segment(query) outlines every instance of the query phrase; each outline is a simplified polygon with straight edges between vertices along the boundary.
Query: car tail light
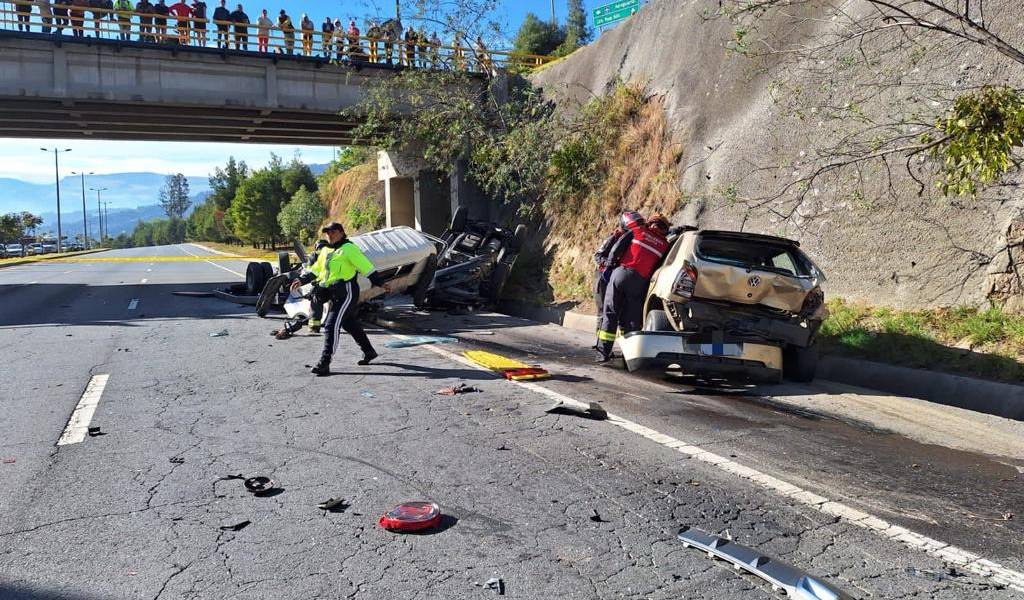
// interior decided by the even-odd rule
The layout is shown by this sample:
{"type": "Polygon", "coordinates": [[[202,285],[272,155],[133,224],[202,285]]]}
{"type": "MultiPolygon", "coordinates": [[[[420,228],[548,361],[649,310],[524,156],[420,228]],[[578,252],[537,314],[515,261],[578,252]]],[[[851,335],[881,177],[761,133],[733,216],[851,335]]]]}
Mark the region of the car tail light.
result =
{"type": "Polygon", "coordinates": [[[824,302],[824,294],[820,287],[816,287],[809,292],[803,303],[800,313],[801,316],[805,318],[812,316],[821,307],[824,302]]]}
{"type": "Polygon", "coordinates": [[[697,271],[694,266],[688,262],[684,262],[683,267],[678,275],[673,287],[673,293],[684,298],[691,298],[694,292],[698,275],[697,271]]]}

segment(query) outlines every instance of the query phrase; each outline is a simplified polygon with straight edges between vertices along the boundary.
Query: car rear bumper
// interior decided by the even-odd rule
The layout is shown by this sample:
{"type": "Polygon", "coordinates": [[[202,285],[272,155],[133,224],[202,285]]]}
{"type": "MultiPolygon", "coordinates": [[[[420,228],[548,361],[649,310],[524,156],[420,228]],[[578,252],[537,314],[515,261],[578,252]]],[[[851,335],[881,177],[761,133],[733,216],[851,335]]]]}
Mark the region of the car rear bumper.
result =
{"type": "Polygon", "coordinates": [[[673,332],[658,332],[642,331],[627,334],[618,340],[628,371],[636,371],[677,369],[687,374],[717,375],[773,382],[779,381],[782,374],[782,350],[779,346],[747,341],[725,339],[717,345],[723,347],[715,349],[713,344],[701,344],[696,335],[673,332]],[[719,351],[724,349],[734,355],[724,355],[719,351]]]}

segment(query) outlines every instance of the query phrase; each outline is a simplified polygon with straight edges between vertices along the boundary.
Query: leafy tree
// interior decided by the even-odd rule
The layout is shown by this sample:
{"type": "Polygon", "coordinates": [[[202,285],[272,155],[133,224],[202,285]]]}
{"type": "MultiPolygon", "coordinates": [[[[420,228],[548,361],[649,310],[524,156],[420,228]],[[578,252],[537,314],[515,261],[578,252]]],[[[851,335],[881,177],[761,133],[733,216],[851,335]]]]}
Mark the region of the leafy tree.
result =
{"type": "Polygon", "coordinates": [[[23,231],[30,232],[34,235],[38,226],[43,225],[43,218],[26,211],[21,213],[21,220],[23,231]]]}
{"type": "Polygon", "coordinates": [[[286,198],[290,199],[303,187],[310,191],[315,192],[318,190],[318,183],[309,166],[297,158],[293,158],[281,172],[281,182],[286,198]]]}
{"type": "Polygon", "coordinates": [[[227,211],[230,207],[239,186],[249,175],[249,169],[244,161],[236,162],[234,157],[230,157],[224,169],[216,168],[213,175],[209,177],[211,192],[209,197],[220,211],[227,211]]]}
{"type": "Polygon", "coordinates": [[[197,206],[187,220],[187,237],[196,240],[220,242],[228,236],[224,226],[224,214],[213,201],[209,200],[197,206]]]}
{"type": "Polygon", "coordinates": [[[291,200],[282,208],[277,219],[284,237],[288,239],[297,239],[304,245],[309,244],[316,236],[318,228],[328,214],[316,193],[310,191],[303,185],[293,196],[291,200]]]}
{"type": "Polygon", "coordinates": [[[566,31],[556,23],[544,21],[532,13],[528,13],[519,29],[514,41],[514,50],[519,53],[539,55],[548,55],[555,51],[566,39],[566,31]]]}
{"type": "Polygon", "coordinates": [[[160,192],[160,203],[165,213],[171,220],[180,220],[191,205],[191,201],[189,197],[189,184],[187,178],[181,173],[171,175],[167,176],[165,183],[160,192]]]}
{"type": "Polygon", "coordinates": [[[229,211],[229,215],[236,237],[254,245],[273,245],[281,237],[277,217],[286,198],[281,179],[280,164],[275,165],[272,159],[270,167],[256,171],[240,185],[229,211]]]}
{"type": "Polygon", "coordinates": [[[21,237],[23,230],[21,215],[13,213],[0,216],[0,242],[7,243],[16,241],[21,237]]]}

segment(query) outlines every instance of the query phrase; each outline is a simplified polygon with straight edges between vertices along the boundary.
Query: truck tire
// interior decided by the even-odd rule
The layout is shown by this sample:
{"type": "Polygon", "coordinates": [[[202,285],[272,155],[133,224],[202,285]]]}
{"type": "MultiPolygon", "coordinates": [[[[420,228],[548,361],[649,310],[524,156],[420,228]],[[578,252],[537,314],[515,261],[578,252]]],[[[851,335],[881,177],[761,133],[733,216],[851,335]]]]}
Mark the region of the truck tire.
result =
{"type": "Polygon", "coordinates": [[[278,261],[278,274],[287,274],[291,270],[290,255],[287,251],[281,251],[277,253],[278,261]]]}
{"type": "Polygon", "coordinates": [[[816,342],[809,346],[804,348],[789,346],[784,349],[783,356],[783,373],[786,378],[792,381],[804,383],[811,382],[815,378],[819,357],[819,349],[816,342]]]}
{"type": "Polygon", "coordinates": [[[460,205],[456,210],[452,218],[450,226],[450,231],[460,233],[465,231],[468,220],[468,208],[460,205]]]}
{"type": "Polygon", "coordinates": [[[498,261],[494,266],[491,272],[487,287],[486,298],[490,304],[496,304],[500,301],[503,290],[509,278],[512,266],[502,261],[504,254],[503,250],[499,256],[498,261]]]}
{"type": "Polygon", "coordinates": [[[648,312],[644,322],[643,331],[666,331],[670,332],[674,330],[664,310],[659,310],[655,309],[648,312]]]}
{"type": "MultiPolygon", "coordinates": [[[[268,262],[262,262],[258,264],[260,264],[263,274],[265,281],[269,281],[274,275],[274,270],[272,264],[268,262]]],[[[259,291],[262,292],[262,287],[259,291]]]]}
{"type": "Polygon", "coordinates": [[[250,262],[247,266],[246,271],[245,289],[248,295],[257,295],[261,293],[267,282],[267,278],[263,267],[263,263],[250,262]]]}
{"type": "Polygon", "coordinates": [[[431,255],[427,260],[425,267],[418,279],[410,294],[416,307],[421,308],[426,306],[427,300],[427,295],[437,267],[437,255],[431,255]]]}

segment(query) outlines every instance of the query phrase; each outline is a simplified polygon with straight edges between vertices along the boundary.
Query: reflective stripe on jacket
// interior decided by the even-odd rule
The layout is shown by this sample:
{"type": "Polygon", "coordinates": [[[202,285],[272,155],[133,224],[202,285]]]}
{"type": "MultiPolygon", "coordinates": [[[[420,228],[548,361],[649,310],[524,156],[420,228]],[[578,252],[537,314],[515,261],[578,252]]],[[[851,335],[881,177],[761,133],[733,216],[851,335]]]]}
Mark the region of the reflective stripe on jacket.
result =
{"type": "Polygon", "coordinates": [[[369,278],[375,267],[365,256],[359,247],[350,241],[346,241],[336,249],[326,248],[320,251],[317,261],[310,269],[316,276],[318,282],[321,287],[328,287],[338,282],[351,281],[358,273],[369,278]]]}
{"type": "Polygon", "coordinates": [[[631,245],[625,252],[619,266],[635,271],[645,279],[650,278],[662,260],[669,247],[667,239],[659,231],[646,227],[634,229],[631,245]]]}

